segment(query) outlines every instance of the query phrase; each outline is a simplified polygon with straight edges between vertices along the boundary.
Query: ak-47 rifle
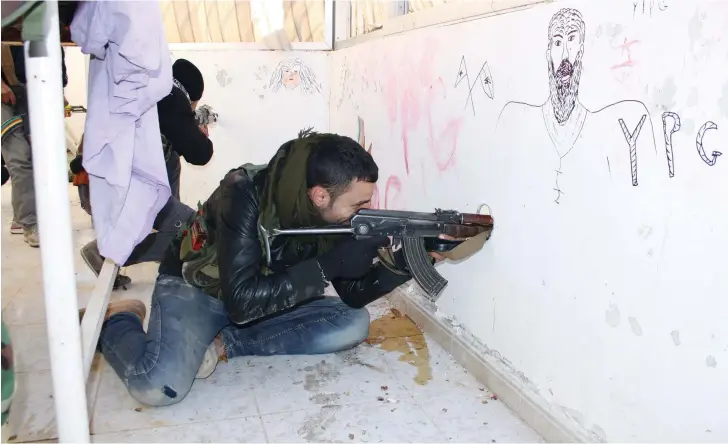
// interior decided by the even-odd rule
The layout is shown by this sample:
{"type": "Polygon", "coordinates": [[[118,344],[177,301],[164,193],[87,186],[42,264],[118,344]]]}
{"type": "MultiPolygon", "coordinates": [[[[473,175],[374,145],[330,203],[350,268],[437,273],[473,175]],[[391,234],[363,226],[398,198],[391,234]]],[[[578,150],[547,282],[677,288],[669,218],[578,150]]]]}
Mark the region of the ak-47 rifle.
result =
{"type": "Polygon", "coordinates": [[[434,213],[364,209],[360,209],[350,220],[350,224],[315,228],[283,229],[266,230],[261,225],[259,229],[266,249],[266,258],[269,265],[271,261],[270,254],[270,243],[272,238],[284,235],[317,235],[346,234],[352,235],[356,238],[364,238],[376,236],[391,236],[393,240],[391,248],[395,249],[402,248],[407,267],[412,276],[431,300],[436,300],[448,282],[435,269],[428,252],[447,253],[468,239],[484,233],[487,241],[493,231],[493,219],[490,215],[466,213],[460,213],[456,211],[436,209],[434,213]],[[448,236],[457,240],[440,239],[440,235],[448,236]]]}
{"type": "Polygon", "coordinates": [[[218,114],[208,105],[203,105],[195,110],[195,116],[196,120],[199,125],[213,125],[217,122],[218,118],[218,114]]]}

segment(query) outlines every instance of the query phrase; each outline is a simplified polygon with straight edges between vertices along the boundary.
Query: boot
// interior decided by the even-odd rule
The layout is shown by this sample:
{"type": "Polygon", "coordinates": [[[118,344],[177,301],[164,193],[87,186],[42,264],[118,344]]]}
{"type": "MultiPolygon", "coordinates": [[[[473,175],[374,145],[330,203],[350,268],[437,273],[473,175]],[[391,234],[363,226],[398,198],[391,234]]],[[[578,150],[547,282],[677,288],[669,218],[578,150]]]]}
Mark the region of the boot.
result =
{"type": "MultiPolygon", "coordinates": [[[[82,258],[87,265],[97,277],[100,273],[105,259],[100,254],[97,245],[97,241],[95,240],[83,246],[80,253],[82,258]]],[[[123,286],[126,290],[126,286],[130,284],[131,280],[128,276],[122,275],[117,272],[117,275],[115,279],[113,288],[117,289],[123,286]]]]}
{"type": "MultiPolygon", "coordinates": [[[[142,323],[144,321],[146,314],[146,308],[143,302],[139,300],[133,299],[129,300],[114,301],[109,303],[105,314],[104,321],[108,321],[111,316],[122,313],[130,313],[139,318],[142,323]]],[[[79,310],[79,320],[82,320],[86,310],[85,308],[79,310]]]]}

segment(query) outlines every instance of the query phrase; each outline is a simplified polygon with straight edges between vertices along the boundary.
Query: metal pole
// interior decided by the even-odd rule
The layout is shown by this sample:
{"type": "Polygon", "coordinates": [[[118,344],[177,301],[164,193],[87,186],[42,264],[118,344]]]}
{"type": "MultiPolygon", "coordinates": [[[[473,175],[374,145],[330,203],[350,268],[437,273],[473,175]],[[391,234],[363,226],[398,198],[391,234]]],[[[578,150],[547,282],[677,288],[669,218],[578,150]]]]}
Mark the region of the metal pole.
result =
{"type": "Polygon", "coordinates": [[[72,234],[66,161],[58,6],[57,1],[46,1],[44,19],[46,33],[43,41],[25,41],[26,79],[27,83],[33,165],[42,265],[46,314],[57,428],[60,442],[89,443],[89,426],[74,268],[72,234]]]}
{"type": "Polygon", "coordinates": [[[81,335],[84,371],[84,380],[88,380],[88,378],[95,353],[101,329],[110,298],[114,282],[119,268],[111,259],[106,259],[98,276],[92,295],[87,304],[83,319],[81,323],[81,335]]]}

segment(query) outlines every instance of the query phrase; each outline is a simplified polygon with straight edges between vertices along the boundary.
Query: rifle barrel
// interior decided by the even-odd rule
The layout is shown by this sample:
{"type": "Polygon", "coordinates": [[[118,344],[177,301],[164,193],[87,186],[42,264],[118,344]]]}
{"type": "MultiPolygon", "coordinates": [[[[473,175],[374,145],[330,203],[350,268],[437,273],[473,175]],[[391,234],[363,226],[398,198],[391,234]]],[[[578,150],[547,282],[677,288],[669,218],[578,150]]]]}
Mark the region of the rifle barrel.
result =
{"type": "Polygon", "coordinates": [[[347,228],[343,227],[337,228],[333,227],[331,228],[311,228],[289,229],[276,229],[272,230],[272,236],[283,235],[309,235],[332,234],[353,234],[354,230],[353,228],[347,228]]]}

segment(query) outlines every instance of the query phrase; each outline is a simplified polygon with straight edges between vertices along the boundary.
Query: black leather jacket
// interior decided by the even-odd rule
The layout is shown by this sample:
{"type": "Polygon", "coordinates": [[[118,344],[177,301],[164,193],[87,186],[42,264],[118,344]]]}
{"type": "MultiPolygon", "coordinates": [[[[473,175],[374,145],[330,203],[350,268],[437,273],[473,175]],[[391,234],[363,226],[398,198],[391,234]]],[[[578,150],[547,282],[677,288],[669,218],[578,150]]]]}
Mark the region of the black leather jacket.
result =
{"type": "MultiPolygon", "coordinates": [[[[207,228],[208,242],[214,242],[217,247],[217,258],[220,280],[220,296],[231,320],[237,324],[245,324],[279,312],[306,301],[323,295],[326,282],[316,256],[316,246],[297,248],[288,242],[284,236],[275,239],[271,248],[272,274],[262,274],[262,247],[259,239],[258,224],[259,205],[256,185],[241,168],[229,173],[203,206],[207,228]]],[[[360,308],[388,293],[412,277],[396,274],[378,263],[373,265],[369,273],[359,280],[335,280],[331,283],[343,301],[351,307],[360,308]]],[[[181,264],[179,259],[180,241],[176,240],[170,246],[168,253],[159,270],[160,274],[181,276],[181,264]]]]}

